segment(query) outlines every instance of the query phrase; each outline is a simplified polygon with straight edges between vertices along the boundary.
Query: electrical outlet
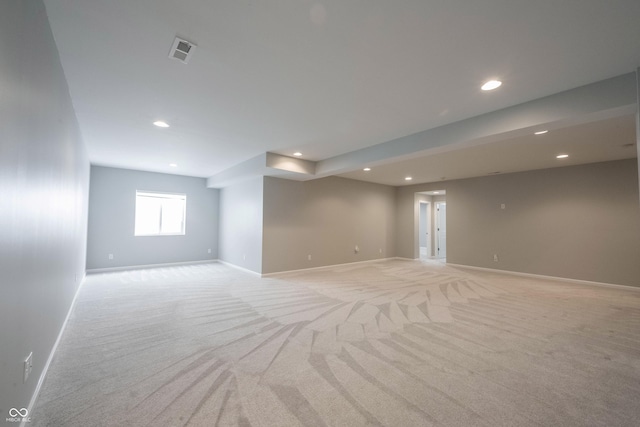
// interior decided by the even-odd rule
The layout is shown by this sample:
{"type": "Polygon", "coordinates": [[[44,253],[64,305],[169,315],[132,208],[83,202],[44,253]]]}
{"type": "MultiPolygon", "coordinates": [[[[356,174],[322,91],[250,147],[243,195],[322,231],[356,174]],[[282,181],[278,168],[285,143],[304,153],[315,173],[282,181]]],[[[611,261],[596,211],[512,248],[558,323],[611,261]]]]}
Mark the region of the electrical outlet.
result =
{"type": "Polygon", "coordinates": [[[243,254],[243,260],[246,260],[246,254],[243,254]]]}
{"type": "Polygon", "coordinates": [[[379,249],[379,250],[380,255],[381,254],[383,253],[382,248],[379,249]]]}
{"type": "Polygon", "coordinates": [[[308,261],[311,261],[311,254],[309,254],[308,257],[308,261]]]}
{"type": "Polygon", "coordinates": [[[211,251],[212,251],[210,247],[208,250],[209,255],[210,253],[211,255],[211,251]]]}
{"type": "Polygon", "coordinates": [[[114,259],[114,255],[112,254],[108,254],[108,258],[109,260],[113,260],[114,259]]]}
{"type": "Polygon", "coordinates": [[[24,360],[23,371],[23,381],[25,384],[27,380],[32,371],[33,365],[33,354],[31,351],[28,357],[24,360]]]}
{"type": "Polygon", "coordinates": [[[496,254],[494,254],[493,257],[494,262],[498,262],[499,260],[498,255],[496,254]]]}
{"type": "Polygon", "coordinates": [[[355,254],[356,253],[359,253],[359,249],[360,250],[357,244],[354,249],[355,254]]]}

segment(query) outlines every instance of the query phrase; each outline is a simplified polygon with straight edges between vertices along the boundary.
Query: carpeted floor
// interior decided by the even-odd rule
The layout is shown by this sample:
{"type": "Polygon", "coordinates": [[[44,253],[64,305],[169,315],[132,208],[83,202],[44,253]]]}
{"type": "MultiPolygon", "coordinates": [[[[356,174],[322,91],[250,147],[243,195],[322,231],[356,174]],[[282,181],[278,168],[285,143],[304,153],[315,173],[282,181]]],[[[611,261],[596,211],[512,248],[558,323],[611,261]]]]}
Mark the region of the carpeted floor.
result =
{"type": "Polygon", "coordinates": [[[640,424],[640,291],[546,281],[458,269],[435,262],[393,260],[288,274],[262,279],[218,263],[88,275],[31,417],[34,426],[403,426],[636,426],[640,424]]]}

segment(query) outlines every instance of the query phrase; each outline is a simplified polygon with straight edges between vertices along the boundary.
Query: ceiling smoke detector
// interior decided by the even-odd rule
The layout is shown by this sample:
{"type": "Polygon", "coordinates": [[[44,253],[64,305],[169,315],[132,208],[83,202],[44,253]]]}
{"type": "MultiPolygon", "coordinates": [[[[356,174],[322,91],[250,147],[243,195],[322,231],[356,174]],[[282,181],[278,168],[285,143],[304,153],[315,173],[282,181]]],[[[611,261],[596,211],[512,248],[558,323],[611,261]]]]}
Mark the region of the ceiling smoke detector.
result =
{"type": "Polygon", "coordinates": [[[170,58],[176,59],[186,64],[188,63],[195,50],[197,46],[190,42],[180,38],[176,37],[171,48],[169,55],[170,58]]]}

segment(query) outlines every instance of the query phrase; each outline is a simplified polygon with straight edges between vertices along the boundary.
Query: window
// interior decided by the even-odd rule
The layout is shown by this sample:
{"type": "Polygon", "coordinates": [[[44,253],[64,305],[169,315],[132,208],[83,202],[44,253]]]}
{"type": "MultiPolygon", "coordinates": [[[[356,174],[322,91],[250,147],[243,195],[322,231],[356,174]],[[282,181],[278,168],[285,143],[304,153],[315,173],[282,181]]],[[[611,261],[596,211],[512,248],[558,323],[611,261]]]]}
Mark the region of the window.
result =
{"type": "Polygon", "coordinates": [[[134,236],[182,235],[185,234],[186,202],[186,194],[171,194],[148,192],[136,191],[135,226],[134,236]]]}

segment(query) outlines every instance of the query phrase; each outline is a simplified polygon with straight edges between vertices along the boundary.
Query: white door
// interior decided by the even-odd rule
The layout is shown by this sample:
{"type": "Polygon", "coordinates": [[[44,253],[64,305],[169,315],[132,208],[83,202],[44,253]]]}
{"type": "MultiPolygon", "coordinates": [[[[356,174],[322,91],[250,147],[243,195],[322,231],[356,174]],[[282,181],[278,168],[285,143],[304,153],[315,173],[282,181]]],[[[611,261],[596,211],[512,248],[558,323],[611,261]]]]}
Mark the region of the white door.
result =
{"type": "Polygon", "coordinates": [[[436,256],[439,258],[446,258],[446,202],[437,202],[436,205],[436,256]]]}
{"type": "Polygon", "coordinates": [[[419,237],[418,235],[419,240],[420,258],[431,256],[431,237],[429,233],[430,227],[430,217],[429,202],[420,202],[419,207],[420,207],[419,214],[419,237]]]}

